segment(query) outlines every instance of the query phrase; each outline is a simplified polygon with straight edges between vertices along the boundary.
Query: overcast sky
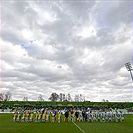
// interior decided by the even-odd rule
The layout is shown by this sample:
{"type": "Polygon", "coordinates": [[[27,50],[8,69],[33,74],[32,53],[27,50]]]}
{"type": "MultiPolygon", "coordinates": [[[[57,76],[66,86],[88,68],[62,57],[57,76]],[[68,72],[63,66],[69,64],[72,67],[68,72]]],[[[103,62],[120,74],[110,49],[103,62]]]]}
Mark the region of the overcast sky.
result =
{"type": "Polygon", "coordinates": [[[125,68],[125,63],[132,62],[132,1],[117,0],[110,1],[89,1],[85,0],[71,1],[59,1],[55,0],[47,1],[39,0],[36,2],[33,0],[20,1],[14,0],[2,0],[1,5],[1,81],[1,90],[3,94],[9,91],[12,93],[12,100],[22,100],[26,96],[30,100],[37,100],[39,95],[43,95],[44,100],[48,100],[52,92],[69,94],[70,93],[73,99],[75,94],[81,94],[85,95],[85,99],[89,101],[100,101],[104,99],[111,101],[125,102],[126,101],[132,101],[132,83],[130,73],[125,68]]]}

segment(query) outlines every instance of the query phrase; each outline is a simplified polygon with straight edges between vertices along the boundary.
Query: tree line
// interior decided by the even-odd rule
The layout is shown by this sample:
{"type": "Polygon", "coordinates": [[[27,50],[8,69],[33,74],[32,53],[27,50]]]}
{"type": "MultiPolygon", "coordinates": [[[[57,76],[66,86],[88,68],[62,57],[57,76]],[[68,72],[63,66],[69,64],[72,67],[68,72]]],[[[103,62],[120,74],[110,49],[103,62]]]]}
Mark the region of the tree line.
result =
{"type": "Polygon", "coordinates": [[[9,91],[5,93],[0,93],[0,101],[9,101],[10,100],[12,95],[10,91],[9,91]]]}
{"type": "MultiPolygon", "coordinates": [[[[51,93],[50,97],[47,99],[54,102],[60,101],[59,102],[69,101],[68,102],[76,101],[74,102],[81,102],[85,101],[85,96],[82,94],[75,94],[75,95],[73,99],[70,94],[66,94],[62,93],[58,94],[54,92],[55,93],[51,93]]],[[[11,93],[9,90],[8,92],[4,93],[0,93],[0,101],[10,101],[11,99],[12,94],[11,93]]],[[[43,95],[41,94],[37,97],[37,101],[44,101],[43,95]]],[[[26,96],[24,96],[22,100],[23,101],[28,101],[28,97],[26,96]]]]}
{"type": "Polygon", "coordinates": [[[70,102],[74,101],[77,102],[81,102],[85,101],[85,96],[82,94],[76,94],[73,100],[70,94],[59,93],[61,94],[53,93],[52,93],[49,98],[50,101],[57,101],[62,102],[66,101],[70,102]]]}

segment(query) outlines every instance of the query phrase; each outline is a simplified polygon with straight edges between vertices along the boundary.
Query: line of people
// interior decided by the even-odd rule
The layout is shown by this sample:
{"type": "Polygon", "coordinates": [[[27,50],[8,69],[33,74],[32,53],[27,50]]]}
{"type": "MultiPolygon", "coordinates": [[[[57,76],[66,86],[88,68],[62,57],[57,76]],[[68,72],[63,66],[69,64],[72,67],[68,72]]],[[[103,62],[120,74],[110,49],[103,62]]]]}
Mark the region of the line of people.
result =
{"type": "Polygon", "coordinates": [[[124,114],[122,112],[112,111],[104,112],[98,111],[94,111],[86,110],[88,111],[82,110],[43,110],[41,111],[35,111],[37,112],[31,111],[15,111],[13,115],[13,122],[46,122],[57,122],[59,123],[63,121],[66,122],[70,121],[75,122],[119,122],[124,121],[124,114]]]}

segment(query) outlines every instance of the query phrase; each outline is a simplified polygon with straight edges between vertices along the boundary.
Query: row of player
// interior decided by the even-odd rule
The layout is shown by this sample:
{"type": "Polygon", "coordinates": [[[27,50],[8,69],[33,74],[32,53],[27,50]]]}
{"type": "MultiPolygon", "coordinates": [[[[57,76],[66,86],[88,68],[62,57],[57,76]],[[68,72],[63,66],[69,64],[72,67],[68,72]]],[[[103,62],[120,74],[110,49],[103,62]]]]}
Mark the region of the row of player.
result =
{"type": "Polygon", "coordinates": [[[34,112],[30,111],[23,111],[17,112],[19,111],[14,112],[13,117],[13,122],[34,122],[56,122],[61,123],[59,122],[65,121],[67,122],[68,120],[73,122],[77,121],[82,122],[86,121],[91,122],[97,122],[95,121],[102,122],[117,122],[124,121],[124,116],[122,112],[112,111],[108,112],[90,111],[71,110],[44,110],[42,111],[38,111],[34,112]]]}

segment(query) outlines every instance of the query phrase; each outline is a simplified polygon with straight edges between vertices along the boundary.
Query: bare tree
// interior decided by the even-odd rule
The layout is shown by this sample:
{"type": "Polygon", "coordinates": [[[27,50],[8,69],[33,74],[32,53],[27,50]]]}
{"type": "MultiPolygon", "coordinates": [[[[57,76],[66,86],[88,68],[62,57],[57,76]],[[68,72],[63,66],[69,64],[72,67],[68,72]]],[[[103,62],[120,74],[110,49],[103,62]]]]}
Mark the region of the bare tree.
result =
{"type": "Polygon", "coordinates": [[[75,102],[79,102],[80,99],[78,98],[80,98],[78,94],[76,95],[75,96],[75,102]]]}
{"type": "Polygon", "coordinates": [[[85,101],[85,95],[81,94],[79,94],[79,101],[81,102],[85,101]]]}
{"type": "Polygon", "coordinates": [[[105,99],[102,99],[102,102],[105,102],[105,99]]]}
{"type": "Polygon", "coordinates": [[[4,101],[9,101],[11,99],[11,95],[12,95],[10,91],[7,91],[9,92],[5,93],[4,97],[4,101]]]}
{"type": "Polygon", "coordinates": [[[43,96],[40,94],[38,97],[38,101],[44,101],[43,96]]]}
{"type": "Polygon", "coordinates": [[[59,95],[56,93],[52,93],[49,99],[49,100],[53,101],[57,101],[59,99],[59,95]]]}
{"type": "Polygon", "coordinates": [[[67,101],[71,102],[72,100],[71,95],[69,93],[67,96],[67,101]]]}
{"type": "Polygon", "coordinates": [[[4,97],[3,93],[0,93],[0,101],[4,101],[4,97]]]}
{"type": "Polygon", "coordinates": [[[64,93],[63,95],[63,97],[62,101],[66,101],[66,97],[64,93]]]}
{"type": "Polygon", "coordinates": [[[24,97],[23,100],[24,101],[28,101],[28,97],[24,97]]]}
{"type": "Polygon", "coordinates": [[[61,92],[59,95],[59,101],[62,102],[63,100],[63,94],[61,92]]]}

